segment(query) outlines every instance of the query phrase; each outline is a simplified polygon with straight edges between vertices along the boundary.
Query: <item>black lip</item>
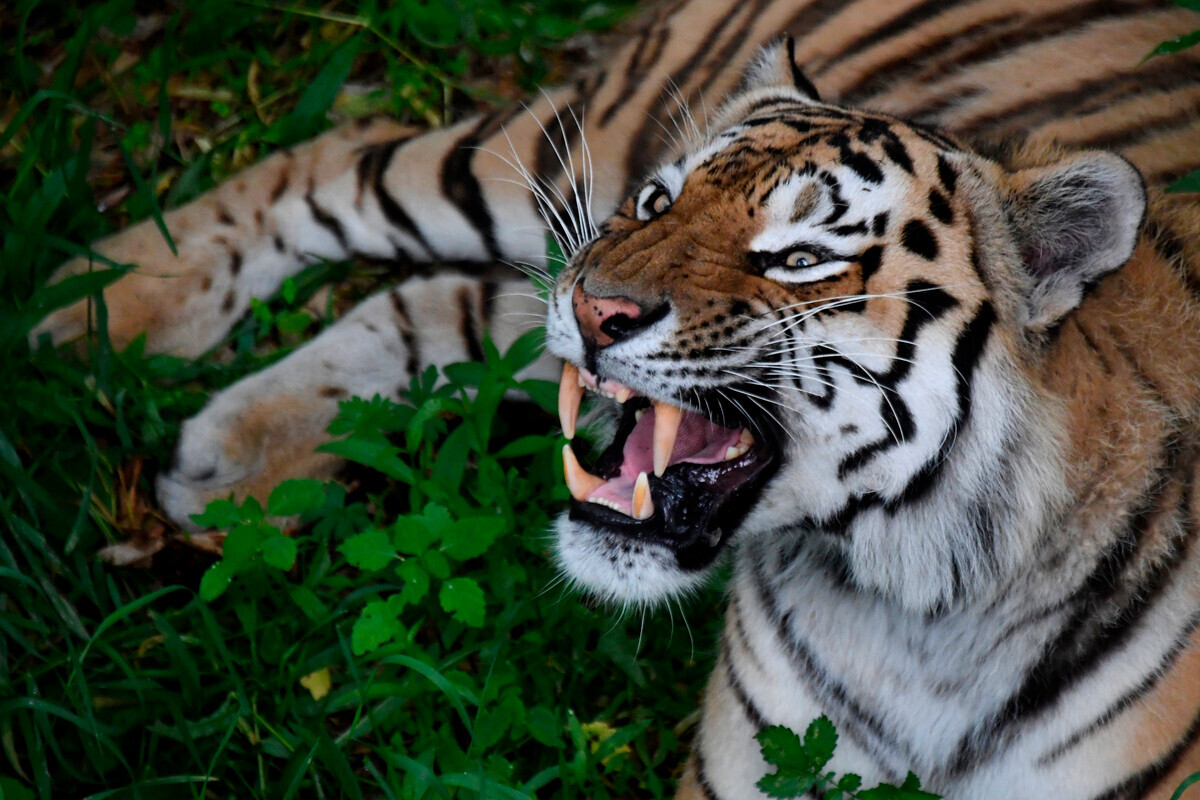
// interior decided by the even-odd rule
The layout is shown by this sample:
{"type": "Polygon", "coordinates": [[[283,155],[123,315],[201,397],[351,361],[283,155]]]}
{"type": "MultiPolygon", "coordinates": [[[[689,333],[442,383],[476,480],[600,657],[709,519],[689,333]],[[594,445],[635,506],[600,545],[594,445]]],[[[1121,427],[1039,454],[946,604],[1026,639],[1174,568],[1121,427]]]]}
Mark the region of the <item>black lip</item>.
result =
{"type": "MultiPolygon", "coordinates": [[[[655,506],[655,514],[647,520],[637,520],[600,504],[571,500],[568,518],[619,536],[663,546],[674,552],[679,568],[696,571],[711,564],[729,540],[729,532],[735,529],[757,499],[765,485],[778,468],[779,456],[771,437],[759,435],[749,451],[737,459],[716,464],[674,464],[662,476],[648,475],[651,497],[655,506]]],[[[636,410],[650,405],[643,397],[627,402],[613,442],[596,461],[595,473],[607,479],[614,476],[621,468],[623,446],[636,422],[636,410]]],[[[720,424],[734,427],[724,420],[720,424]]]]}

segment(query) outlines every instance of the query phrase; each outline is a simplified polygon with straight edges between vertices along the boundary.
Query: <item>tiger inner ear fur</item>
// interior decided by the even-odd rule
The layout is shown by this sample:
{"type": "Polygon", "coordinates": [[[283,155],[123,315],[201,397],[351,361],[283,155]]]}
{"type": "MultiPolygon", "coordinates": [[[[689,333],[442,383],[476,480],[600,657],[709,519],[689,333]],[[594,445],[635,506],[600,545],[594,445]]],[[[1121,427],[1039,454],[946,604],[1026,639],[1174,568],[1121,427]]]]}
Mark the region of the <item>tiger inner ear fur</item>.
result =
{"type": "Polygon", "coordinates": [[[778,40],[762,48],[747,69],[745,80],[742,88],[743,92],[785,86],[792,86],[805,97],[815,102],[821,101],[817,90],[796,61],[794,39],[788,34],[778,40]]]}
{"type": "Polygon", "coordinates": [[[1085,295],[1101,278],[1125,264],[1132,255],[1146,211],[1146,190],[1140,174],[1127,160],[1108,153],[1087,152],[1048,167],[1022,170],[1011,174],[1005,212],[1016,233],[1021,256],[1032,283],[1027,299],[1027,327],[1041,331],[1053,325],[1082,302],[1085,295]]]}

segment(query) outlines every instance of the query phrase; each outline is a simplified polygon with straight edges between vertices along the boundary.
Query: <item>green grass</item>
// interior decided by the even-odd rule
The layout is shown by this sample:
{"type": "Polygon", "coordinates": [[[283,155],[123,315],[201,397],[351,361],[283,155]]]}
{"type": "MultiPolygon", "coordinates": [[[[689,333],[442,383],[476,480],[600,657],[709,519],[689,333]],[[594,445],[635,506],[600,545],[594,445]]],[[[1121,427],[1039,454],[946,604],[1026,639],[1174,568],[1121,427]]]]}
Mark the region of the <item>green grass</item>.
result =
{"type": "MultiPolygon", "coordinates": [[[[567,36],[613,22],[618,10],[582,0],[542,4],[536,14],[515,2],[342,4],[311,12],[223,0],[187,1],[161,11],[135,3],[24,2],[1,12],[0,221],[0,603],[0,797],[394,797],[409,798],[669,796],[686,754],[683,737],[708,665],[717,617],[711,595],[687,609],[692,625],[655,618],[656,635],[642,637],[643,619],[585,607],[558,585],[547,556],[546,522],[564,503],[556,436],[508,429],[495,407],[533,343],[450,371],[451,383],[435,390],[427,376],[414,382],[411,405],[353,400],[339,421],[343,453],[361,463],[349,488],[306,482],[287,483],[266,502],[211,506],[212,521],[230,530],[222,562],[174,541],[145,568],[107,566],[95,557],[101,546],[127,539],[153,541],[173,532],[154,507],[149,478],[168,456],[181,421],[200,409],[209,393],[260,367],[329,321],[303,305],[323,281],[341,280],[325,310],[341,309],[382,278],[375,267],[324,264],[289,283],[279,297],[258,305],[210,358],[193,363],[111,347],[100,330],[79,354],[27,348],[27,331],[50,309],[97,291],[104,275],[44,288],[52,268],[116,227],[187,201],[242,165],[343,118],[383,111],[422,125],[438,124],[513,95],[557,70],[553,47],[567,36]],[[301,512],[306,525],[285,534],[268,523],[265,512],[301,512]]],[[[530,384],[529,393],[547,407],[549,388],[530,384]]]]}

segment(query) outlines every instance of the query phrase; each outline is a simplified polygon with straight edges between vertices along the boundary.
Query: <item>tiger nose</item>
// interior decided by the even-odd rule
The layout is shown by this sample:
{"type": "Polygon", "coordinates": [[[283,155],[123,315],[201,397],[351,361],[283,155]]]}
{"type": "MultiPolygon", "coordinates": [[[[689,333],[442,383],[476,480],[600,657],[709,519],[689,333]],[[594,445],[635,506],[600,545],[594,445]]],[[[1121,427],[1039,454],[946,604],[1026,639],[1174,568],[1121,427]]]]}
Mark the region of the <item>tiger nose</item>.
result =
{"type": "Polygon", "coordinates": [[[665,316],[666,305],[648,314],[634,301],[625,297],[597,297],[586,293],[578,283],[574,289],[572,298],[574,312],[583,336],[602,348],[628,338],[665,316]]]}

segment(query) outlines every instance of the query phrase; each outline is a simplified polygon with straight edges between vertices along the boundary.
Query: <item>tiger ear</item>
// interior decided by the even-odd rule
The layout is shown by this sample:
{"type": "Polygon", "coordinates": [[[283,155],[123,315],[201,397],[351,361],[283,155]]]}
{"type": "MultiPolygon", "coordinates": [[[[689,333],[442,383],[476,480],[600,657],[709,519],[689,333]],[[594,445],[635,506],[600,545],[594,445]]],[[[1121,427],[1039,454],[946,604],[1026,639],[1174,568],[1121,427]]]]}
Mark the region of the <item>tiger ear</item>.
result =
{"type": "Polygon", "coordinates": [[[1088,151],[1050,166],[1010,172],[1005,207],[1006,215],[1014,227],[1025,269],[1034,281],[1028,300],[1028,326],[1033,329],[1049,328],[1081,303],[1085,295],[1102,277],[1124,265],[1132,255],[1146,208],[1146,190],[1141,176],[1128,161],[1110,153],[1088,151]]]}
{"type": "Polygon", "coordinates": [[[820,98],[816,89],[797,64],[795,57],[795,43],[791,35],[784,35],[782,38],[764,46],[760,49],[747,68],[743,91],[784,86],[792,86],[810,100],[819,102],[820,98]]]}

